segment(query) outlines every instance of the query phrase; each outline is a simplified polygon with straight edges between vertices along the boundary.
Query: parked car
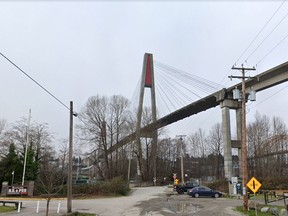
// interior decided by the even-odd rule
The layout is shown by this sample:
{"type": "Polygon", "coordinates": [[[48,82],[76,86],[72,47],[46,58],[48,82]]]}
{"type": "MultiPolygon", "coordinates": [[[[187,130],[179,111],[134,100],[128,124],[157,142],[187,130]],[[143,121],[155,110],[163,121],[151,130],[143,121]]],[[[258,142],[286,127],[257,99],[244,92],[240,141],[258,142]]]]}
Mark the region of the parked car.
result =
{"type": "Polygon", "coordinates": [[[197,198],[201,196],[212,197],[213,197],[217,198],[222,196],[222,193],[218,191],[212,190],[211,188],[202,186],[198,186],[200,187],[195,187],[187,191],[187,194],[193,197],[196,197],[197,198]]]}

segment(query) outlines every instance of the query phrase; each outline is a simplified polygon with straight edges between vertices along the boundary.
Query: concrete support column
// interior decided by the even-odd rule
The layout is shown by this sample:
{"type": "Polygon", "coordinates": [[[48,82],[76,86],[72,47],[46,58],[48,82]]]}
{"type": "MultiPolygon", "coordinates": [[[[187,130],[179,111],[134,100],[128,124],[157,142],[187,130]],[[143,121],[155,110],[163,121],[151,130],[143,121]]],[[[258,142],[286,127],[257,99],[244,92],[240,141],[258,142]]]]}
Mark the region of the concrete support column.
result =
{"type": "Polygon", "coordinates": [[[223,133],[224,151],[224,166],[225,178],[230,181],[232,176],[232,156],[231,137],[230,118],[230,111],[229,107],[225,106],[222,106],[223,104],[221,106],[222,108],[222,125],[223,133]]]}
{"type": "MultiPolygon", "coordinates": [[[[242,135],[242,108],[238,108],[237,110],[236,108],[236,120],[237,136],[237,141],[238,139],[241,143],[242,135]]],[[[242,149],[240,148],[238,148],[238,154],[239,162],[238,164],[239,168],[239,176],[242,177],[242,149]]]]}

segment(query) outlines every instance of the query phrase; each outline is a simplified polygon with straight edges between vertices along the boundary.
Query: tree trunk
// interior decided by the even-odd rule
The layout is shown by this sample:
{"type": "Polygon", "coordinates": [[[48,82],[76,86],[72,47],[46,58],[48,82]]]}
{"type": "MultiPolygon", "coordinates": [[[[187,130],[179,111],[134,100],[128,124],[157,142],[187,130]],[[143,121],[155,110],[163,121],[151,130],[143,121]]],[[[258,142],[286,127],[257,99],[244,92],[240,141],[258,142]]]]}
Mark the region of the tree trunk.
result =
{"type": "Polygon", "coordinates": [[[46,216],[49,216],[49,206],[51,198],[49,198],[51,197],[47,198],[46,209],[46,216]]]}

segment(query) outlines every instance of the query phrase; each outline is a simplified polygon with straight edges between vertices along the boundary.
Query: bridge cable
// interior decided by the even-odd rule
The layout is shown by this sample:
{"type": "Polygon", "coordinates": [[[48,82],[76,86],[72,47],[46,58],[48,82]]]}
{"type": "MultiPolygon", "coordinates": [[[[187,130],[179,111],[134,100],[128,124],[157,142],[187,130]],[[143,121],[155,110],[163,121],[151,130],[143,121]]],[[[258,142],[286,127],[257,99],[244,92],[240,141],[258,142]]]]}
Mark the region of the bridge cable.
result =
{"type": "MultiPolygon", "coordinates": [[[[173,89],[171,88],[172,84],[168,81],[166,77],[162,75],[159,72],[159,76],[163,76],[161,79],[163,82],[165,89],[168,89],[169,93],[173,96],[174,96],[175,100],[180,104],[184,106],[185,104],[185,103],[179,95],[177,95],[177,91],[178,92],[182,93],[179,88],[175,85],[173,89]]],[[[183,91],[183,96],[187,96],[186,95],[183,91]]],[[[187,100],[189,100],[188,98],[187,100]]]]}
{"type": "MultiPolygon", "coordinates": [[[[195,93],[183,85],[178,82],[179,81],[174,80],[172,81],[179,85],[183,88],[187,90],[187,91],[191,93],[198,98],[202,98],[197,94],[195,93]]],[[[168,79],[166,77],[162,79],[168,79]]],[[[184,92],[180,92],[183,94],[184,94],[184,92]]],[[[171,81],[170,83],[172,84],[171,81]]],[[[160,69],[159,71],[161,71],[160,69]]]]}
{"type": "MultiPolygon", "coordinates": [[[[208,90],[209,88],[210,92],[217,90],[224,87],[221,85],[205,79],[197,76],[196,75],[192,75],[186,72],[177,69],[159,62],[155,62],[155,66],[158,67],[165,69],[170,74],[176,75],[175,76],[176,78],[181,80],[184,81],[188,80],[190,82],[186,82],[191,84],[193,84],[192,83],[199,87],[199,86],[203,88],[201,89],[207,90],[208,90]]],[[[200,89],[202,88],[198,88],[200,89]]]]}

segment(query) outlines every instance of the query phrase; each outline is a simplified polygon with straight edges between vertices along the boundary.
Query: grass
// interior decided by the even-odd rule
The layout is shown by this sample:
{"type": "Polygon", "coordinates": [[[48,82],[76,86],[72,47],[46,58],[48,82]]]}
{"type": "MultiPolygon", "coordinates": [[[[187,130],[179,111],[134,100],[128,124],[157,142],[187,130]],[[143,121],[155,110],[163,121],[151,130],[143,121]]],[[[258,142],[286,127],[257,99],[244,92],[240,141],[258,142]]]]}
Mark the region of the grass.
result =
{"type": "MultiPolygon", "coordinates": [[[[249,216],[255,216],[256,214],[255,210],[253,209],[252,211],[252,209],[247,212],[244,212],[243,207],[244,206],[238,206],[237,208],[236,206],[236,211],[237,211],[249,216]]],[[[270,212],[269,211],[266,213],[260,212],[260,209],[258,209],[257,214],[257,216],[271,216],[270,212]]],[[[282,206],[261,206],[263,207],[267,207],[271,208],[274,207],[278,208],[279,212],[280,212],[281,209],[285,207],[282,206]]]]}
{"type": "Polygon", "coordinates": [[[15,207],[9,206],[0,206],[0,213],[11,212],[15,211],[15,207]]]}

